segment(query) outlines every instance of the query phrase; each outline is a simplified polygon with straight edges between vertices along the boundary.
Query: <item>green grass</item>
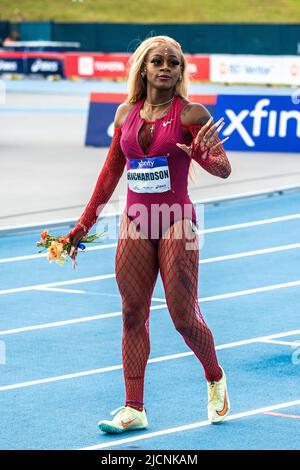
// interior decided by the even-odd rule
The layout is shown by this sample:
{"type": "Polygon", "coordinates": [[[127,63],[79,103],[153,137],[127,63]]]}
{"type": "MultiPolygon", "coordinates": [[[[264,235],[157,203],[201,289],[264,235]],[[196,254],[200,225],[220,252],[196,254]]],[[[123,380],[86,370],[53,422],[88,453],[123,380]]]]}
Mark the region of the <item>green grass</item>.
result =
{"type": "Polygon", "coordinates": [[[272,23],[300,23],[300,0],[164,0],[26,0],[0,0],[0,19],[7,19],[13,21],[25,20],[30,21],[46,21],[51,20],[71,22],[131,22],[152,23],[210,22],[215,23],[229,22],[272,23]]]}

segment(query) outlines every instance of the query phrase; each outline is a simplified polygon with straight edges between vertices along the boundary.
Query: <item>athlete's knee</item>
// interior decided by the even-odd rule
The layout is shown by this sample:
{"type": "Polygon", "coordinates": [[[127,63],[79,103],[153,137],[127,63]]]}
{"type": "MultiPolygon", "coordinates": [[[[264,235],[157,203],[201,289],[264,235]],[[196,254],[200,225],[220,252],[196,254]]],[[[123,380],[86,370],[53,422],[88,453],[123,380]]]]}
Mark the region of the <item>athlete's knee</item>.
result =
{"type": "Polygon", "coordinates": [[[176,329],[182,336],[189,337],[192,335],[192,325],[184,318],[178,315],[174,317],[173,318],[173,322],[176,329]]]}
{"type": "Polygon", "coordinates": [[[133,301],[129,302],[126,302],[125,306],[123,303],[123,309],[122,313],[123,323],[124,328],[128,330],[135,328],[143,324],[147,321],[147,316],[143,310],[142,306],[137,302],[133,301]]]}
{"type": "Polygon", "coordinates": [[[182,312],[177,312],[176,311],[177,315],[172,315],[174,325],[176,329],[183,337],[187,338],[191,338],[196,336],[201,337],[204,333],[206,337],[213,336],[210,330],[206,324],[202,319],[198,318],[192,313],[185,312],[181,311],[182,312]]]}

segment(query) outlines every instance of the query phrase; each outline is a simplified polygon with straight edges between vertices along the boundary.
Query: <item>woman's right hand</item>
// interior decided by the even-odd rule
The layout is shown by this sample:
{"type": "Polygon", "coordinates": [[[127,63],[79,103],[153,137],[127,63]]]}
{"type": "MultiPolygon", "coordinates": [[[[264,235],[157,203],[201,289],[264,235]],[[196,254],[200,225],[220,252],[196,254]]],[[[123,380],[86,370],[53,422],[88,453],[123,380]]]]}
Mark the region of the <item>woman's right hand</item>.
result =
{"type": "Polygon", "coordinates": [[[81,240],[86,234],[83,228],[79,228],[78,231],[75,231],[75,235],[72,235],[73,229],[65,236],[70,239],[71,247],[69,255],[71,257],[72,261],[72,266],[74,270],[77,266],[76,259],[78,252],[78,244],[79,244],[81,240]]]}

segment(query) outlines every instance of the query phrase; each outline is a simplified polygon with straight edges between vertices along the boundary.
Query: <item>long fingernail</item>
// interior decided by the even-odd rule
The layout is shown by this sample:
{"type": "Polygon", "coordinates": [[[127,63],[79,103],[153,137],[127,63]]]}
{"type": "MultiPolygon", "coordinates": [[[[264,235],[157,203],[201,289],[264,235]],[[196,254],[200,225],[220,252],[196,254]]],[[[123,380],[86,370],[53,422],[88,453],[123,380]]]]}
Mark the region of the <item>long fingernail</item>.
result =
{"type": "Polygon", "coordinates": [[[222,122],[221,124],[216,127],[216,130],[219,132],[225,124],[225,122],[222,122]]]}
{"type": "Polygon", "coordinates": [[[217,121],[215,125],[217,126],[218,125],[225,119],[223,117],[221,118],[217,121]]]}

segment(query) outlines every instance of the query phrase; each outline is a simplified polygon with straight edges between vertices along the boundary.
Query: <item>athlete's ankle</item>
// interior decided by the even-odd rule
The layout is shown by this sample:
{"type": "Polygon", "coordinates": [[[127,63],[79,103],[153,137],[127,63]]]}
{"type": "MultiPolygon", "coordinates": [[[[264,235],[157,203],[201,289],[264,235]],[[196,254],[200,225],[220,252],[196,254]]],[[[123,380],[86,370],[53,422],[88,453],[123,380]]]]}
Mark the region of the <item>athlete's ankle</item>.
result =
{"type": "Polygon", "coordinates": [[[144,404],[142,403],[137,402],[128,400],[127,402],[126,400],[125,406],[128,407],[133,408],[139,411],[143,411],[144,409],[144,404]]]}
{"type": "Polygon", "coordinates": [[[212,374],[208,375],[207,373],[205,374],[207,382],[217,382],[221,380],[223,376],[223,371],[221,367],[219,366],[217,371],[214,371],[214,372],[213,376],[212,374]]]}

